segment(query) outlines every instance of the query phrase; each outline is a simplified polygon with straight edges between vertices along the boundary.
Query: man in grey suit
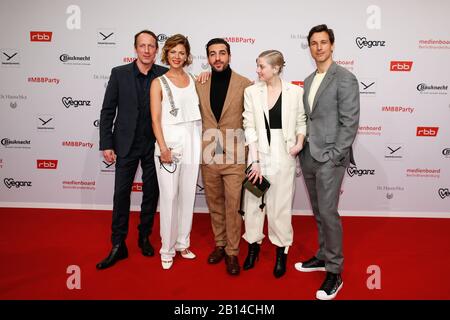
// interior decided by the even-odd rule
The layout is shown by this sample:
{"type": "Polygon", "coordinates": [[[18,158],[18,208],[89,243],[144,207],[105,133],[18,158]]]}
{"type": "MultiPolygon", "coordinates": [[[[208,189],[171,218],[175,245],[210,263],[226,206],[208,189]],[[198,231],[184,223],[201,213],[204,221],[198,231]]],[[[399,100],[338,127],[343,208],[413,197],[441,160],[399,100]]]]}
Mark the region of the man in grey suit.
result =
{"type": "Polygon", "coordinates": [[[319,251],[309,260],[295,264],[296,269],[303,272],[320,271],[327,271],[326,277],[316,294],[316,298],[322,300],[330,300],[335,298],[343,283],[341,275],[343,265],[342,234],[341,220],[337,209],[341,185],[346,169],[350,162],[354,163],[352,150],[351,146],[356,136],[359,123],[360,106],[358,81],[354,75],[346,69],[336,64],[331,57],[334,49],[334,32],[325,25],[318,25],[311,29],[308,36],[308,41],[311,54],[316,63],[317,70],[305,79],[303,100],[305,109],[308,116],[306,143],[300,155],[300,161],[312,208],[318,229],[319,237],[319,251]]]}

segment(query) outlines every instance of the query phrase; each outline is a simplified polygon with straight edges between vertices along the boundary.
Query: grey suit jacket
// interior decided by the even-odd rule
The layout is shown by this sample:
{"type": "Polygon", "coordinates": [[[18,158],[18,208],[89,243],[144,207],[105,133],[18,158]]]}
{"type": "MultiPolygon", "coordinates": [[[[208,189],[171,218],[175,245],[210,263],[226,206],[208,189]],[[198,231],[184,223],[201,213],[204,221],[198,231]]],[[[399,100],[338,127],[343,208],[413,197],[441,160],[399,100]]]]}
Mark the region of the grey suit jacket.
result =
{"type": "Polygon", "coordinates": [[[303,100],[305,111],[308,117],[307,122],[307,139],[312,157],[321,163],[330,160],[336,165],[345,165],[350,157],[350,162],[354,163],[353,155],[351,147],[356,136],[359,124],[360,107],[359,90],[358,82],[355,76],[349,71],[333,62],[329,68],[326,75],[318,89],[313,104],[312,112],[308,100],[311,85],[314,78],[315,72],[310,75],[305,79],[303,100]]]}

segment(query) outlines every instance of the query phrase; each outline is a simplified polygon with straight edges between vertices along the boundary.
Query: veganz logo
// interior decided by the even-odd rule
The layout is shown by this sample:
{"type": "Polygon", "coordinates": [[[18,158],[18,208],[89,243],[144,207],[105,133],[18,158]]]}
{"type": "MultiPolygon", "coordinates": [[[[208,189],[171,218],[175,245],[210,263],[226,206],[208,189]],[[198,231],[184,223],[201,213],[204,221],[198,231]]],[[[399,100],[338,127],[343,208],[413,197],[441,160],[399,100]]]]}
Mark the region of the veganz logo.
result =
{"type": "Polygon", "coordinates": [[[437,136],[439,128],[440,127],[417,127],[416,134],[416,136],[430,137],[434,137],[437,136]]]}
{"type": "Polygon", "coordinates": [[[76,108],[79,106],[91,106],[91,101],[87,100],[74,100],[70,97],[63,97],[62,100],[63,105],[67,108],[71,107],[69,106],[73,106],[76,108]]]}
{"type": "Polygon", "coordinates": [[[32,187],[32,182],[30,181],[15,181],[14,178],[5,178],[4,181],[5,186],[10,189],[13,187],[19,188],[20,187],[32,187]]]}
{"type": "Polygon", "coordinates": [[[411,71],[413,63],[413,61],[391,61],[390,64],[390,71],[394,71],[409,72],[411,71]]]}
{"type": "Polygon", "coordinates": [[[31,31],[30,34],[30,41],[35,42],[51,42],[52,38],[52,32],[42,31],[31,31]]]}
{"type": "Polygon", "coordinates": [[[365,38],[367,37],[357,37],[356,39],[356,43],[359,49],[361,49],[364,47],[372,48],[373,47],[385,47],[385,41],[369,41],[365,38]]]}
{"type": "Polygon", "coordinates": [[[447,188],[440,188],[438,191],[439,197],[440,195],[441,199],[444,199],[446,197],[450,197],[450,190],[447,188]]]}
{"type": "Polygon", "coordinates": [[[351,177],[355,176],[354,175],[358,176],[367,175],[375,175],[375,170],[371,169],[359,169],[356,167],[348,167],[347,170],[348,175],[351,177]]]}
{"type": "Polygon", "coordinates": [[[58,161],[59,160],[37,160],[37,169],[57,169],[58,161]]]}

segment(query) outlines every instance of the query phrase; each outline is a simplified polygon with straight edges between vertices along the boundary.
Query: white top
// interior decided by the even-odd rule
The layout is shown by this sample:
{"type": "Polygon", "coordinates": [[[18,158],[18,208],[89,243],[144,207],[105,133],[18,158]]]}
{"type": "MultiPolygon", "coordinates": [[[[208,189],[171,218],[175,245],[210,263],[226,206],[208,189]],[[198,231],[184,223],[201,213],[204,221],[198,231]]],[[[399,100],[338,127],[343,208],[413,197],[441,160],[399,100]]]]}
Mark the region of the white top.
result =
{"type": "Polygon", "coordinates": [[[314,77],[313,81],[311,85],[308,97],[308,102],[311,110],[309,111],[312,111],[313,107],[313,103],[317,92],[320,85],[326,74],[326,72],[322,73],[316,73],[314,77]]]}
{"type": "Polygon", "coordinates": [[[170,79],[164,75],[158,78],[161,86],[163,97],[162,101],[161,120],[162,125],[170,125],[199,120],[201,120],[201,117],[199,105],[199,100],[193,79],[189,75],[189,85],[183,88],[179,88],[172,83],[170,79]],[[168,84],[172,93],[174,104],[176,111],[171,113],[172,109],[167,91],[161,79],[161,77],[164,77],[168,84]]]}

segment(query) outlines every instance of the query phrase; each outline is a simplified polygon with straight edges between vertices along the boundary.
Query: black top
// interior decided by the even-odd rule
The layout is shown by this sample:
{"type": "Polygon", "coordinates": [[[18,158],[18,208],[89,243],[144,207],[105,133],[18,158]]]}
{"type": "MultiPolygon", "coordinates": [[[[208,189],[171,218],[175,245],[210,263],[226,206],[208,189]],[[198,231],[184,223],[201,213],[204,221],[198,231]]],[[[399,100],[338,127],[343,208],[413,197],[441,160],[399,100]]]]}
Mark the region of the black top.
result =
{"type": "Polygon", "coordinates": [[[226,69],[221,72],[218,72],[212,69],[211,79],[210,100],[211,108],[216,119],[218,123],[219,122],[222,112],[231,76],[231,69],[229,65],[226,69]]]}
{"type": "Polygon", "coordinates": [[[151,125],[150,106],[150,85],[153,79],[161,76],[160,72],[156,72],[154,63],[152,67],[148,72],[146,76],[143,72],[142,74],[134,61],[133,69],[133,73],[135,77],[135,81],[139,104],[138,109],[139,112],[138,117],[138,122],[136,128],[136,139],[143,137],[151,138],[153,140],[155,139],[151,125]]]}
{"type": "Polygon", "coordinates": [[[270,128],[273,129],[281,129],[282,127],[282,97],[281,92],[276,102],[272,109],[269,110],[269,118],[270,128]]]}

